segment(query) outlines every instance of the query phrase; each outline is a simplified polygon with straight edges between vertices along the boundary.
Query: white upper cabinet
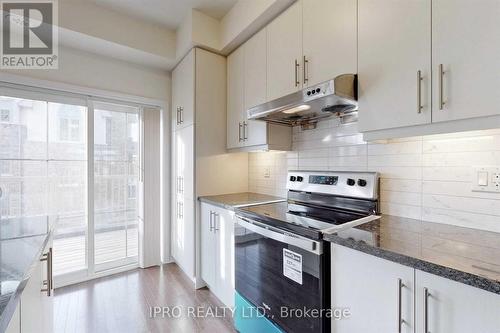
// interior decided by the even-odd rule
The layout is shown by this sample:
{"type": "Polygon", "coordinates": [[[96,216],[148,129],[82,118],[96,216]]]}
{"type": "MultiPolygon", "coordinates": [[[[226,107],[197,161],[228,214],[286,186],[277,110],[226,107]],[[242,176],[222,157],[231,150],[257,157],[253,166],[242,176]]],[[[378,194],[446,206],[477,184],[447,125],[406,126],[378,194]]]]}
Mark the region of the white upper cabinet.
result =
{"type": "Polygon", "coordinates": [[[263,29],[255,35],[242,46],[244,53],[244,88],[245,110],[243,111],[244,127],[244,141],[245,146],[263,145],[267,143],[267,124],[262,121],[256,121],[248,120],[246,111],[250,108],[266,102],[267,84],[266,75],[267,65],[267,38],[266,29],[263,29]]]}
{"type": "Polygon", "coordinates": [[[434,103],[433,116],[433,122],[461,119],[494,115],[500,115],[500,96],[499,92],[500,82],[500,1],[496,0],[432,0],[432,53],[434,77],[433,88],[434,103]],[[439,72],[442,64],[443,74],[439,72]]]}
{"type": "Polygon", "coordinates": [[[348,0],[303,0],[303,53],[301,78],[304,86],[311,86],[331,79],[340,74],[357,73],[357,55],[356,51],[357,31],[356,22],[357,8],[356,1],[348,0]]]}
{"type": "Polygon", "coordinates": [[[245,109],[247,109],[266,102],[267,84],[267,72],[267,56],[266,52],[267,48],[267,38],[266,29],[264,28],[256,34],[243,45],[244,53],[244,76],[245,82],[244,86],[245,94],[245,109]]]}
{"type": "Polygon", "coordinates": [[[172,76],[172,106],[171,110],[172,114],[172,124],[174,130],[188,126],[194,123],[194,94],[195,74],[194,49],[186,55],[186,56],[173,71],[172,76]]]}
{"type": "Polygon", "coordinates": [[[399,1],[393,0],[358,0],[358,37],[359,127],[362,132],[431,123],[431,0],[421,0],[399,1]]]}
{"type": "Polygon", "coordinates": [[[267,26],[267,96],[268,100],[272,100],[294,92],[302,88],[301,72],[302,68],[302,5],[299,0],[290,7],[267,26]]]}
{"type": "Polygon", "coordinates": [[[241,47],[228,56],[227,61],[227,148],[230,149],[237,148],[242,146],[243,130],[243,116],[245,109],[245,88],[244,83],[245,79],[244,72],[244,49],[241,47]]]}
{"type": "Polygon", "coordinates": [[[500,304],[500,296],[480,289],[417,270],[416,271],[416,332],[425,332],[425,326],[427,323],[427,332],[434,333],[468,333],[472,332],[477,333],[489,333],[498,332],[500,327],[500,318],[499,314],[500,304]]]}

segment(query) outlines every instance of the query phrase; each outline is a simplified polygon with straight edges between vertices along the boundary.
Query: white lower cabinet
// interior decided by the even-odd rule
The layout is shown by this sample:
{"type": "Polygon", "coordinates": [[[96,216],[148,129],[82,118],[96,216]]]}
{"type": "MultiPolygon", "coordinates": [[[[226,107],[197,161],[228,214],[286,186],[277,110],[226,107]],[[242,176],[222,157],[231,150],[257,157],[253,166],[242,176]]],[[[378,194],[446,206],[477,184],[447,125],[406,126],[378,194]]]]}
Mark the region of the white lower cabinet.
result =
{"type": "Polygon", "coordinates": [[[367,332],[374,333],[383,333],[398,332],[399,319],[401,319],[401,332],[409,333],[414,331],[414,269],[366,254],[361,252],[337,245],[332,245],[331,258],[331,277],[332,281],[331,288],[331,303],[333,309],[349,309],[351,316],[337,320],[332,319],[332,332],[339,333],[367,332]]]}
{"type": "Polygon", "coordinates": [[[431,274],[416,270],[416,332],[426,332],[425,324],[427,327],[427,332],[432,333],[493,333],[500,332],[500,295],[499,295],[431,274]]]}
{"type": "Polygon", "coordinates": [[[210,289],[226,306],[230,307],[234,306],[234,237],[234,224],[233,212],[222,208],[205,203],[201,203],[201,276],[210,289]]]}
{"type": "MultiPolygon", "coordinates": [[[[35,266],[27,283],[21,295],[20,300],[7,328],[5,332],[12,333],[49,333],[53,332],[53,297],[48,297],[48,292],[41,290],[47,288],[48,281],[51,279],[50,274],[51,269],[49,270],[47,265],[52,265],[52,259],[38,262],[35,266]]],[[[42,258],[47,259],[49,250],[51,245],[49,244],[42,258]]],[[[51,295],[54,290],[50,290],[51,295]]]]}
{"type": "Polygon", "coordinates": [[[500,295],[489,292],[451,280],[395,263],[345,247],[332,244],[331,275],[332,282],[331,288],[332,309],[349,309],[352,316],[338,320],[332,319],[332,333],[354,332],[387,333],[393,332],[438,333],[493,333],[500,332],[500,295]],[[401,322],[401,331],[397,329],[401,322]]]}

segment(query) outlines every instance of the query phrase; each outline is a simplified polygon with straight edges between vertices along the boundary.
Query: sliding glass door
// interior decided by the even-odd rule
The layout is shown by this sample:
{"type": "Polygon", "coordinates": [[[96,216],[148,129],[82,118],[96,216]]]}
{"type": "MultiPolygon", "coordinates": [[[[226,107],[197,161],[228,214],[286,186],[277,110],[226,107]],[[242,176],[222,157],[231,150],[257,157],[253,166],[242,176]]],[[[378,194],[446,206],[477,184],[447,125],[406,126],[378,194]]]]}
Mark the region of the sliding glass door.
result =
{"type": "Polygon", "coordinates": [[[114,104],[94,103],[94,231],[95,265],[97,271],[137,262],[138,254],[138,221],[139,167],[140,163],[139,150],[139,137],[140,133],[138,108],[114,104]]]}
{"type": "Polygon", "coordinates": [[[142,191],[139,177],[141,161],[141,107],[99,102],[85,98],[71,97],[0,87],[0,219],[16,219],[20,233],[27,224],[39,224],[41,234],[50,225],[55,225],[53,244],[54,261],[53,265],[56,286],[83,280],[110,269],[137,265],[139,250],[139,209],[142,205],[142,191]]]}

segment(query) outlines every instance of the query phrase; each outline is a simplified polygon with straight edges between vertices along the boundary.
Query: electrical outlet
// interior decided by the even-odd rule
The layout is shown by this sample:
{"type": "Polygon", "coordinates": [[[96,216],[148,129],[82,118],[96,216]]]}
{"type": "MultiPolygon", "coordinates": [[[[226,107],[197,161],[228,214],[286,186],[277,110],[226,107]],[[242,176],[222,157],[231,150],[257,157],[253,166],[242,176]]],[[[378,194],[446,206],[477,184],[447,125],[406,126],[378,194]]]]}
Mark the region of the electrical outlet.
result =
{"type": "Polygon", "coordinates": [[[485,192],[500,193],[500,167],[494,166],[485,166],[483,167],[474,167],[472,174],[472,191],[477,192],[485,192]]]}
{"type": "Polygon", "coordinates": [[[270,167],[265,167],[264,170],[264,177],[266,178],[270,178],[270,167]]]}

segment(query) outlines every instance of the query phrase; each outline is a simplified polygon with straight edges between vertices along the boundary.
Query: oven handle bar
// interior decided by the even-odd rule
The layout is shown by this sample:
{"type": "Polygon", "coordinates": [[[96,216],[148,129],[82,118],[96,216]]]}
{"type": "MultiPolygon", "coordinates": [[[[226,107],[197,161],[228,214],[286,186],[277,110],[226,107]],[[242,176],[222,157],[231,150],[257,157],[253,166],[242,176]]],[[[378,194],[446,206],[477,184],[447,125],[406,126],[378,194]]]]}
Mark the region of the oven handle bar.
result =
{"type": "Polygon", "coordinates": [[[331,234],[360,225],[366,223],[376,220],[380,219],[382,217],[379,215],[368,215],[370,216],[363,217],[359,219],[339,225],[331,227],[326,229],[322,229],[321,232],[324,234],[331,234]]]}
{"type": "Polygon", "coordinates": [[[297,235],[289,233],[273,227],[251,220],[244,218],[240,216],[236,216],[237,218],[237,223],[241,226],[258,234],[271,239],[294,246],[298,247],[302,249],[317,255],[321,255],[323,251],[322,243],[314,240],[297,235]]]}

